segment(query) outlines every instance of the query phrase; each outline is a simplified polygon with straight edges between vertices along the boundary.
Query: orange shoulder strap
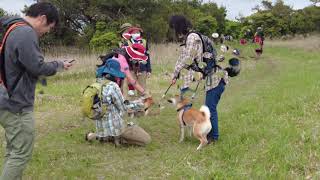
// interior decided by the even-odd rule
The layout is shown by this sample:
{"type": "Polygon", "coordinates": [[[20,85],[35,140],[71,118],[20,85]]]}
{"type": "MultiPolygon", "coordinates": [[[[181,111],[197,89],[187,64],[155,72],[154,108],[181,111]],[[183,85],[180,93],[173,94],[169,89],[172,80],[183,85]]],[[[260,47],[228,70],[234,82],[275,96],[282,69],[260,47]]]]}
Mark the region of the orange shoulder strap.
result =
{"type": "MultiPolygon", "coordinates": [[[[6,30],[5,34],[0,45],[0,54],[1,56],[4,50],[4,48],[3,48],[5,44],[7,38],[11,31],[12,32],[16,27],[28,25],[24,22],[18,22],[13,24],[7,29],[7,32],[6,30]]],[[[3,70],[0,70],[0,80],[0,84],[3,84],[4,82],[4,72],[1,72],[3,70]]],[[[3,59],[2,59],[3,61],[5,60],[3,59]]]]}
{"type": "Polygon", "coordinates": [[[17,27],[19,26],[23,26],[28,25],[24,22],[18,22],[13,24],[7,29],[7,32],[6,30],[5,34],[0,45],[0,53],[2,53],[4,45],[8,36],[10,33],[11,32],[17,27]]]}

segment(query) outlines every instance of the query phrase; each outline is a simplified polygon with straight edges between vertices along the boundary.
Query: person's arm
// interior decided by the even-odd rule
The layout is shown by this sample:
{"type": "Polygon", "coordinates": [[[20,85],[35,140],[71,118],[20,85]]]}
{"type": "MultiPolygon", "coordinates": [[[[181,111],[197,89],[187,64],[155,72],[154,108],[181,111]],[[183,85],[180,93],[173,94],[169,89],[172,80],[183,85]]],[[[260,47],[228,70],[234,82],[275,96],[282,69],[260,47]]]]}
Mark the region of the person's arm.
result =
{"type": "Polygon", "coordinates": [[[120,112],[120,114],[124,114],[126,111],[127,110],[125,105],[124,102],[124,98],[118,85],[114,84],[113,89],[113,93],[111,94],[112,96],[113,102],[116,107],[120,112]]]}
{"type": "Polygon", "coordinates": [[[190,34],[187,39],[185,47],[183,48],[181,53],[179,57],[177,63],[176,61],[175,69],[173,74],[173,78],[176,79],[177,79],[178,75],[180,72],[185,66],[187,61],[193,59],[196,55],[196,50],[194,49],[196,46],[197,41],[196,38],[197,35],[190,34]]]}
{"type": "Polygon", "coordinates": [[[44,59],[43,55],[41,54],[39,45],[38,38],[33,29],[25,27],[17,29],[11,34],[13,38],[14,46],[18,54],[18,60],[23,66],[26,70],[29,73],[35,76],[49,76],[53,75],[59,70],[63,70],[64,66],[64,62],[60,61],[45,62],[44,59]]]}
{"type": "Polygon", "coordinates": [[[141,93],[143,93],[141,94],[145,93],[145,91],[143,87],[138,83],[139,82],[135,80],[131,72],[132,71],[127,71],[125,72],[128,83],[130,84],[137,90],[141,93]]]}

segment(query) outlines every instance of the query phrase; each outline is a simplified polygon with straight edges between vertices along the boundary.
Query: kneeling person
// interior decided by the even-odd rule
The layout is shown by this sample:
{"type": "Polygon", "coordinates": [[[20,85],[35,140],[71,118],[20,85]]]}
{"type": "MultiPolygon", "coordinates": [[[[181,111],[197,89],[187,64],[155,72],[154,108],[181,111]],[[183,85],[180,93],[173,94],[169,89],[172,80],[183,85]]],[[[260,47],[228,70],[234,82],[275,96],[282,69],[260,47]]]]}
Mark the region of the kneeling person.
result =
{"type": "Polygon", "coordinates": [[[97,72],[97,76],[103,77],[103,79],[109,81],[107,84],[102,87],[102,103],[106,104],[107,108],[106,113],[100,118],[96,120],[96,133],[88,133],[86,136],[86,140],[91,141],[96,139],[103,141],[113,141],[117,147],[118,146],[123,143],[124,144],[140,145],[143,146],[150,143],[151,139],[150,135],[143,129],[137,125],[131,124],[127,124],[123,118],[128,108],[125,102],[122,94],[120,88],[116,82],[117,78],[125,79],[125,74],[120,71],[120,64],[116,60],[108,59],[105,64],[102,71],[97,72]]]}

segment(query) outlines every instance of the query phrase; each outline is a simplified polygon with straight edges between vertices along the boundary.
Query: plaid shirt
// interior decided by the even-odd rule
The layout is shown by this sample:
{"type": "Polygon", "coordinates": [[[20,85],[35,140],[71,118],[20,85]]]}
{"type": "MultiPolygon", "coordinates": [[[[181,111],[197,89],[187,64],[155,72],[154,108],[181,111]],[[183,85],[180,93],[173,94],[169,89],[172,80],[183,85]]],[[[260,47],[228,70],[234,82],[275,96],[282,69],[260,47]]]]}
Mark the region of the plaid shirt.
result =
{"type": "MultiPolygon", "coordinates": [[[[175,66],[175,69],[173,74],[174,78],[178,77],[178,74],[181,73],[182,78],[184,82],[182,88],[185,88],[190,87],[191,84],[193,79],[193,75],[194,71],[190,69],[190,70],[185,69],[186,66],[191,64],[192,63],[194,59],[198,62],[202,62],[203,52],[203,45],[201,39],[198,34],[194,33],[190,33],[187,38],[186,43],[186,45],[182,47],[182,50],[178,60],[175,66]]],[[[219,69],[217,69],[216,73],[212,74],[212,75],[207,77],[206,82],[206,91],[207,91],[218,86],[219,83],[220,81],[222,77],[227,85],[228,81],[228,75],[226,71],[219,69]]]]}
{"type": "Polygon", "coordinates": [[[229,82],[228,72],[223,69],[217,68],[216,67],[216,72],[211,75],[211,76],[209,75],[206,77],[205,82],[205,90],[208,91],[218,86],[220,81],[221,81],[222,78],[227,85],[229,82]]]}
{"type": "Polygon", "coordinates": [[[96,121],[96,127],[97,135],[98,137],[117,136],[121,135],[122,131],[126,126],[126,124],[124,120],[123,121],[123,116],[127,109],[124,103],[124,98],[119,87],[116,83],[112,82],[110,82],[105,86],[103,87],[102,92],[103,103],[107,104],[107,111],[104,116],[100,119],[96,121]]]}
{"type": "Polygon", "coordinates": [[[182,89],[183,88],[189,87],[193,79],[193,75],[194,71],[190,69],[190,70],[185,69],[186,66],[191,64],[195,58],[198,62],[202,62],[202,57],[203,51],[202,42],[200,38],[197,34],[193,33],[192,33],[188,35],[185,46],[180,47],[182,48],[181,53],[176,63],[175,68],[173,75],[175,78],[178,77],[179,72],[184,82],[182,89]]]}

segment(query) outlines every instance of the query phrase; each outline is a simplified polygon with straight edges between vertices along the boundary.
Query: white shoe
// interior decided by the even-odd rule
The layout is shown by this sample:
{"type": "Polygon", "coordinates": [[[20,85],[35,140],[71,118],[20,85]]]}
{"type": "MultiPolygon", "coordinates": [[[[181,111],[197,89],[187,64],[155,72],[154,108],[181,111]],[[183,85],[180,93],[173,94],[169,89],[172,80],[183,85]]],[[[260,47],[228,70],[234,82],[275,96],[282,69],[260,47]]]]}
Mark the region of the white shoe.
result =
{"type": "Polygon", "coordinates": [[[135,91],[133,90],[129,90],[128,93],[129,96],[134,96],[135,95],[135,91]]]}
{"type": "Polygon", "coordinates": [[[87,133],[85,137],[85,140],[90,142],[96,139],[96,134],[94,133],[87,133]]]}

